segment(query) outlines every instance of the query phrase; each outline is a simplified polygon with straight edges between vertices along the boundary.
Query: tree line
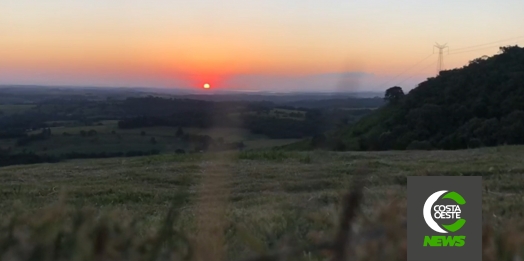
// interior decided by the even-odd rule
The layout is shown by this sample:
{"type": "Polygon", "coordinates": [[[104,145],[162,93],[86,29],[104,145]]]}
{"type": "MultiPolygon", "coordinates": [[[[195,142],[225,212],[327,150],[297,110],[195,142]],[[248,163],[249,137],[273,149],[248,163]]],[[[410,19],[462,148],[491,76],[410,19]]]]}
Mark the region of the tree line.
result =
{"type": "Polygon", "coordinates": [[[123,119],[118,122],[118,127],[124,129],[128,129],[158,126],[187,127],[204,128],[218,127],[241,128],[247,129],[254,134],[262,134],[274,139],[287,138],[303,138],[319,133],[322,129],[324,119],[319,111],[313,110],[309,110],[305,112],[305,116],[303,120],[261,116],[256,112],[267,112],[268,108],[258,108],[258,110],[250,113],[233,116],[219,112],[212,111],[176,112],[164,117],[154,116],[140,116],[123,119]]]}
{"type": "Polygon", "coordinates": [[[473,60],[467,65],[461,68],[443,71],[436,77],[431,77],[405,95],[401,87],[396,86],[386,90],[384,98],[387,105],[368,115],[352,126],[339,131],[330,138],[342,140],[349,149],[364,150],[443,149],[460,149],[509,144],[524,144],[524,49],[517,46],[509,46],[500,48],[501,53],[490,57],[483,57],[473,60]]]}
{"type": "Polygon", "coordinates": [[[84,152],[70,152],[59,155],[39,154],[32,152],[10,153],[0,151],[0,167],[14,165],[32,164],[45,163],[56,163],[64,160],[71,159],[90,159],[101,158],[124,157],[135,157],[140,156],[155,155],[161,152],[157,150],[147,150],[143,151],[137,150],[132,151],[122,152],[84,152]]]}

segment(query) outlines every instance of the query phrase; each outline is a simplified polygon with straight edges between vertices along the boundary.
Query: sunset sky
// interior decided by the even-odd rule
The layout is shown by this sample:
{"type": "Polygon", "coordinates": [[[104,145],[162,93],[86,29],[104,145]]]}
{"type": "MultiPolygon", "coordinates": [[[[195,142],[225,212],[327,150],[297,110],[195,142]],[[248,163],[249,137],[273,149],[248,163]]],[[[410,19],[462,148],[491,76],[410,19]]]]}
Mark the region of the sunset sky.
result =
{"type": "Polygon", "coordinates": [[[437,54],[431,56],[434,42],[448,43],[450,54],[444,57],[444,68],[460,67],[476,57],[495,54],[498,50],[497,45],[524,45],[524,0],[439,0],[386,0],[222,0],[218,1],[192,0],[88,0],[0,0],[0,84],[16,84],[201,88],[205,82],[218,89],[289,91],[379,91],[397,84],[407,89],[414,87],[420,81],[436,74],[437,54]]]}

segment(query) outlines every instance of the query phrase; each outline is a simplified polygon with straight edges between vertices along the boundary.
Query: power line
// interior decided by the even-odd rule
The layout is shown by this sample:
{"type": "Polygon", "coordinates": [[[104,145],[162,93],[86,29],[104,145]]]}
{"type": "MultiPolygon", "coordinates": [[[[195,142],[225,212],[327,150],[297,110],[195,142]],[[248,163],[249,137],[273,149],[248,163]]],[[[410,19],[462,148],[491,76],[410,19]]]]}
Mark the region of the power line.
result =
{"type": "Polygon", "coordinates": [[[382,87],[388,83],[394,80],[400,76],[406,73],[414,68],[432,56],[433,56],[434,53],[432,53],[430,54],[422,59],[423,60],[418,61],[418,62],[402,72],[398,74],[392,78],[389,79],[383,83],[378,86],[381,87],[382,87]]]}
{"type": "Polygon", "coordinates": [[[490,46],[477,49],[461,51],[459,52],[453,52],[448,55],[452,55],[464,53],[472,52],[484,50],[496,47],[499,47],[499,45],[492,45],[494,46],[490,46]]]}
{"type": "MultiPolygon", "coordinates": [[[[430,67],[438,63],[438,68],[442,68],[442,65],[441,65],[443,61],[441,57],[441,50],[443,54],[443,49],[448,48],[447,44],[441,45],[434,46],[438,48],[439,48],[439,59],[436,61],[428,65],[422,69],[413,74],[399,82],[395,85],[399,85],[406,81],[410,79],[414,76],[424,71],[430,67]],[[440,49],[439,46],[445,48],[440,49]]],[[[483,49],[492,48],[499,45],[492,45],[486,47],[474,49],[475,50],[465,50],[458,52],[447,54],[450,55],[469,52],[478,51],[483,49]]],[[[499,41],[490,43],[491,44],[499,42],[503,42],[502,41],[499,41]]],[[[476,45],[479,46],[484,46],[487,44],[483,44],[481,45],[476,45]]],[[[430,57],[431,56],[427,56],[424,60],[430,57]]],[[[518,39],[516,38],[511,39],[513,40],[518,39]]],[[[519,38],[524,38],[524,36],[520,37],[519,38]]],[[[460,48],[462,49],[466,49],[465,46],[464,48],[460,48]]],[[[507,40],[502,40],[505,41],[509,41],[507,40]]]]}
{"type": "Polygon", "coordinates": [[[495,47],[500,47],[500,45],[496,44],[497,45],[486,46],[484,47],[471,50],[465,50],[456,52],[452,52],[448,55],[451,55],[463,53],[478,51],[487,49],[495,47]]]}
{"type": "Polygon", "coordinates": [[[435,65],[439,61],[436,61],[432,63],[420,70],[406,78],[396,84],[396,85],[400,85],[401,84],[407,80],[409,80],[409,79],[423,71],[424,71],[430,67],[435,65]]]}
{"type": "Polygon", "coordinates": [[[464,47],[458,48],[451,51],[452,53],[458,51],[460,51],[466,49],[474,48],[483,46],[488,45],[492,45],[492,44],[504,42],[516,40],[524,38],[524,36],[520,36],[518,37],[510,38],[502,40],[495,41],[493,42],[476,45],[464,47]]]}
{"type": "MultiPolygon", "coordinates": [[[[477,51],[486,49],[494,47],[499,45],[494,45],[494,44],[511,41],[522,39],[524,39],[524,35],[522,36],[514,37],[487,43],[469,46],[459,48],[450,50],[447,44],[441,45],[437,43],[434,47],[439,48],[439,57],[437,61],[425,67],[421,70],[416,73],[418,73],[425,70],[431,66],[437,64],[437,73],[441,71],[443,67],[443,52],[445,48],[448,48],[448,55],[452,55],[457,54],[477,51]],[[476,48],[477,49],[469,50],[472,48],[476,48]],[[477,48],[481,46],[483,48],[477,48]]],[[[379,87],[380,88],[408,72],[435,54],[433,53],[418,61],[418,62],[402,72],[380,84],[379,87]]],[[[414,76],[414,74],[410,76],[397,83],[399,85],[407,80],[408,80],[414,76]]]]}

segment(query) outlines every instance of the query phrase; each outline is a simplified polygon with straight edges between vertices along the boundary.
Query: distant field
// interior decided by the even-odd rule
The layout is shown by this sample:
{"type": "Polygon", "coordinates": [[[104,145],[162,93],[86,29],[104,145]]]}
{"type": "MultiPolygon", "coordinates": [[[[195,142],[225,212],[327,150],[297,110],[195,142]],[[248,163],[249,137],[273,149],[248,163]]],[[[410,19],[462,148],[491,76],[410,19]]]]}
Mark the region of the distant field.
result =
{"type": "MultiPolygon", "coordinates": [[[[7,218],[14,208],[22,213],[40,211],[42,207],[60,202],[65,207],[91,206],[91,213],[97,217],[106,213],[119,224],[134,219],[140,221],[131,233],[131,238],[142,238],[161,224],[172,202],[180,202],[179,213],[174,225],[189,237],[201,254],[205,253],[235,259],[276,249],[284,245],[305,246],[331,237],[335,230],[341,195],[349,188],[356,174],[364,178],[364,203],[354,226],[363,240],[367,229],[378,224],[386,225],[388,236],[376,236],[382,245],[371,245],[355,253],[359,257],[350,260],[402,260],[403,248],[406,239],[400,224],[405,216],[406,192],[406,176],[419,175],[483,176],[483,221],[494,229],[487,237],[496,236],[511,224],[512,235],[523,229],[524,165],[524,146],[505,147],[455,151],[349,152],[295,152],[261,151],[237,153],[220,153],[181,155],[162,155],[134,158],[121,158],[94,160],[75,160],[63,163],[5,167],[0,169],[0,209],[0,217],[7,218]],[[382,258],[372,259],[361,256],[382,254],[382,258]]],[[[499,257],[485,260],[502,260],[501,255],[507,254],[514,249],[510,247],[501,251],[486,252],[485,257],[492,254],[499,257]]],[[[318,253],[300,252],[304,260],[325,260],[318,253]]],[[[113,254],[121,253],[114,246],[107,243],[113,254]]],[[[118,240],[110,233],[107,240],[118,240]]],[[[500,241],[499,249],[503,248],[504,241],[500,241]]],[[[41,218],[53,218],[50,214],[41,218]]],[[[521,240],[516,236],[510,240],[521,240]]]]}
{"type": "Polygon", "coordinates": [[[273,109],[271,110],[269,115],[272,116],[279,118],[286,118],[300,120],[304,120],[305,114],[305,112],[304,111],[296,110],[282,109],[278,108],[277,109],[273,109]]]}
{"type": "Polygon", "coordinates": [[[378,109],[378,107],[376,108],[338,108],[341,110],[353,111],[368,110],[374,110],[378,109]]]}
{"type": "MultiPolygon", "coordinates": [[[[255,115],[261,117],[271,117],[285,119],[300,120],[304,120],[305,116],[305,111],[297,110],[284,109],[278,108],[274,108],[276,109],[270,109],[268,113],[260,114],[256,112],[251,111],[245,112],[243,112],[243,114],[248,115],[255,115]]],[[[239,113],[231,113],[230,116],[238,116],[241,114],[239,113]]]]}
{"type": "Polygon", "coordinates": [[[1,105],[0,103],[0,112],[4,114],[3,115],[7,116],[19,113],[22,113],[35,107],[35,105],[27,104],[19,104],[21,105],[15,104],[7,104],[1,105]]]}
{"type": "MultiPolygon", "coordinates": [[[[132,129],[119,129],[117,125],[117,121],[101,121],[102,125],[84,126],[75,126],[64,122],[60,122],[67,126],[51,127],[52,137],[47,140],[35,141],[26,146],[20,147],[15,147],[15,141],[0,140],[0,147],[7,147],[11,146],[15,152],[20,152],[24,150],[39,152],[44,152],[58,155],[72,151],[85,153],[100,152],[113,152],[138,150],[142,151],[159,150],[162,152],[172,152],[178,149],[190,149],[176,137],[177,127],[152,127],[132,129]],[[80,135],[81,131],[87,132],[93,130],[97,132],[96,136],[84,137],[80,135]],[[155,144],[150,143],[152,138],[156,140],[155,144]],[[141,135],[143,131],[146,135],[141,135]]],[[[185,128],[183,132],[202,135],[208,135],[216,140],[221,138],[226,142],[238,142],[242,141],[246,144],[246,149],[257,149],[285,145],[298,141],[298,139],[270,139],[263,135],[255,135],[244,129],[226,128],[213,128],[209,129],[185,128]]],[[[29,133],[32,134],[38,134],[42,130],[37,130],[29,133]]]]}

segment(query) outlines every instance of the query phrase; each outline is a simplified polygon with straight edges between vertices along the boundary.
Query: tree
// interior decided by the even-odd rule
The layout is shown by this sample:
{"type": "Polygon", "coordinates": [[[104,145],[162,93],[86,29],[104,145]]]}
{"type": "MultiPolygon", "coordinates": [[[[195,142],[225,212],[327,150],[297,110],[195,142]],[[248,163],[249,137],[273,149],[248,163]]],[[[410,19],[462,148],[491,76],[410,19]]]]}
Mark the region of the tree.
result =
{"type": "Polygon", "coordinates": [[[497,145],[498,138],[500,134],[500,126],[499,121],[495,118],[490,118],[492,119],[485,120],[479,128],[474,131],[474,136],[479,139],[480,139],[481,142],[487,146],[493,146],[497,145]]]}
{"type": "Polygon", "coordinates": [[[512,144],[524,144],[524,111],[519,110],[515,110],[504,118],[501,122],[502,124],[502,128],[501,132],[505,143],[512,144]]]}
{"type": "Polygon", "coordinates": [[[158,143],[157,142],[155,137],[151,137],[150,142],[150,143],[154,144],[158,143]]]}
{"type": "Polygon", "coordinates": [[[398,103],[404,96],[405,95],[401,87],[395,86],[386,90],[384,100],[385,100],[391,104],[394,103],[398,103]]]}

